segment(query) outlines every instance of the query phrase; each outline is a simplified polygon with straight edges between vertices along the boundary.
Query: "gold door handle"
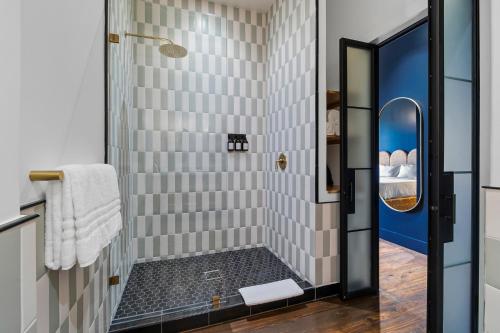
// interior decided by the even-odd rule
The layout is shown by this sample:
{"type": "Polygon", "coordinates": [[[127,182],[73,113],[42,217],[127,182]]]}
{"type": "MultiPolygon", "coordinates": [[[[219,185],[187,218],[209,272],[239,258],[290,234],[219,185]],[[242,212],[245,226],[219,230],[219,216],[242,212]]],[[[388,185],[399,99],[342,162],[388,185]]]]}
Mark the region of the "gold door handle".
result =
{"type": "Polygon", "coordinates": [[[275,169],[278,170],[278,166],[281,170],[285,170],[287,166],[287,158],[285,154],[284,153],[280,153],[278,158],[275,163],[275,169]]]}

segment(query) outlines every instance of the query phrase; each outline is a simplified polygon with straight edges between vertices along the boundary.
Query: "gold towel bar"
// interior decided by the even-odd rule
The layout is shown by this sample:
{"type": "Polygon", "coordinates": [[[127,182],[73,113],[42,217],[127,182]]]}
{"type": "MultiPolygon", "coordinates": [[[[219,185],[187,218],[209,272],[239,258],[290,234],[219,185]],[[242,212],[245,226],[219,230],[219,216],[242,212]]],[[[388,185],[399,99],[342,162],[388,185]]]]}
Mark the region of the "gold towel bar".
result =
{"type": "Polygon", "coordinates": [[[37,170],[35,171],[31,171],[29,174],[29,179],[32,181],[52,181],[57,180],[61,181],[64,180],[64,172],[60,170],[48,171],[41,171],[37,170]]]}

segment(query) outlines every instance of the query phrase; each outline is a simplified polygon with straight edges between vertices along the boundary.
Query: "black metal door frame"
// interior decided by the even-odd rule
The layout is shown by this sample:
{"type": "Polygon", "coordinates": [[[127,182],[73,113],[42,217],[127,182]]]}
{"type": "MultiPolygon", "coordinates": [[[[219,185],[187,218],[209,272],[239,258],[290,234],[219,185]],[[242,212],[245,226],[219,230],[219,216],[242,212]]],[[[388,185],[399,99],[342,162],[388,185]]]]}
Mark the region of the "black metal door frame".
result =
{"type": "Polygon", "coordinates": [[[343,92],[347,91],[347,48],[352,47],[366,49],[372,51],[371,78],[372,82],[371,121],[372,126],[371,139],[372,150],[371,163],[371,223],[371,287],[359,291],[353,292],[348,291],[348,258],[347,254],[348,248],[348,224],[347,217],[355,208],[353,205],[354,196],[353,191],[354,184],[353,175],[354,170],[347,168],[347,143],[346,136],[348,119],[347,112],[347,108],[356,108],[348,104],[347,97],[342,92],[340,97],[341,107],[340,112],[341,132],[344,133],[341,137],[341,165],[340,172],[341,186],[340,219],[339,229],[340,233],[340,271],[341,295],[342,299],[347,299],[358,296],[372,294],[378,294],[379,288],[379,245],[378,241],[379,235],[378,206],[378,93],[378,48],[376,45],[349,39],[342,38],[340,41],[340,91],[343,92]]]}
{"type": "MultiPolygon", "coordinates": [[[[443,305],[444,242],[449,241],[453,231],[449,224],[449,220],[443,219],[443,211],[449,203],[443,194],[449,186],[450,175],[444,172],[443,152],[444,148],[444,0],[429,0],[429,20],[430,24],[429,45],[429,177],[429,244],[428,267],[428,289],[427,330],[434,333],[443,333],[443,305]]],[[[479,292],[479,0],[473,0],[473,24],[472,45],[473,53],[472,76],[473,80],[472,135],[472,200],[471,204],[472,220],[471,244],[472,248],[471,279],[472,286],[471,295],[471,323],[470,332],[476,332],[478,328],[479,292]]]]}

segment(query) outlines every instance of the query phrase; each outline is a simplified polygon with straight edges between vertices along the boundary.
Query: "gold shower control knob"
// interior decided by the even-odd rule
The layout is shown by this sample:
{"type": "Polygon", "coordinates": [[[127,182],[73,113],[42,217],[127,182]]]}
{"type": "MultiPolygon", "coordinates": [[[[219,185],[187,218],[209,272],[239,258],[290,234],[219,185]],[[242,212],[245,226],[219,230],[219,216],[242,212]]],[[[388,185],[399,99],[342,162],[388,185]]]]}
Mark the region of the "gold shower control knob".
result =
{"type": "Polygon", "coordinates": [[[281,170],[285,170],[287,166],[287,158],[285,154],[281,152],[279,155],[279,156],[275,163],[275,169],[278,170],[278,166],[281,170]]]}

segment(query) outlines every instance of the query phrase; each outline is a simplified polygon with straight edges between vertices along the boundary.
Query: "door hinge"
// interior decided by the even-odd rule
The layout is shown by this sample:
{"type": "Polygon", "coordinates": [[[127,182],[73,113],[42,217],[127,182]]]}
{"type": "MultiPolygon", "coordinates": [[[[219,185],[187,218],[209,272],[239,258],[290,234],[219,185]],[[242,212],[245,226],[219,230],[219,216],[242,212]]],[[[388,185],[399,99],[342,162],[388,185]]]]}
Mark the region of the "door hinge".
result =
{"type": "Polygon", "coordinates": [[[119,276],[116,275],[114,276],[109,277],[108,282],[109,286],[118,285],[120,283],[120,279],[119,276]]]}
{"type": "Polygon", "coordinates": [[[120,35],[115,33],[109,33],[108,39],[110,43],[112,43],[119,44],[120,42],[120,35]]]}

